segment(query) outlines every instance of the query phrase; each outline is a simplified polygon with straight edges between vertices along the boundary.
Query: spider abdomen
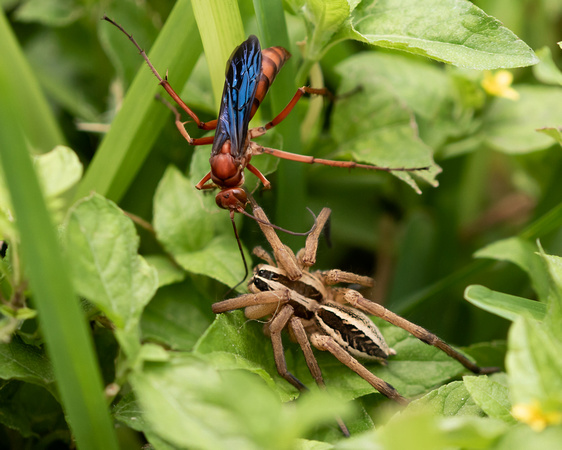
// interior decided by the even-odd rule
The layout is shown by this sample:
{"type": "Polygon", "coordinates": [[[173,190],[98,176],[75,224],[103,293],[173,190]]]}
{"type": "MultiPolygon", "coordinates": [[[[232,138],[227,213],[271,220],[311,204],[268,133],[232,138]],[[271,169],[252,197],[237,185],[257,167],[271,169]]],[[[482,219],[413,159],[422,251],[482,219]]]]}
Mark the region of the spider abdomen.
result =
{"type": "Polygon", "coordinates": [[[331,337],[343,348],[355,357],[370,360],[377,360],[384,363],[388,356],[396,354],[394,350],[389,348],[384,338],[378,329],[374,324],[366,315],[355,309],[331,302],[325,302],[315,312],[315,321],[317,325],[323,332],[331,337]]]}

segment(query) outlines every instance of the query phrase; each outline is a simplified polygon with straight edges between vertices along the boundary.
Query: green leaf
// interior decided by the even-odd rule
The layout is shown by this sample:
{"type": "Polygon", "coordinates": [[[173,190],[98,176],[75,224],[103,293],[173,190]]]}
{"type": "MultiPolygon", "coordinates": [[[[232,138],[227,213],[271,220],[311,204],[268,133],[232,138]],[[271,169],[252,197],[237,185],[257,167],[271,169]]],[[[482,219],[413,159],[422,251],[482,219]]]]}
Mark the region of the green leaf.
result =
{"type": "Polygon", "coordinates": [[[83,172],[83,168],[77,156],[70,148],[63,146],[57,146],[52,151],[38,156],[35,160],[35,167],[37,171],[47,203],[56,223],[62,222],[65,213],[70,203],[75,188],[81,177],[83,172]]]}
{"type": "Polygon", "coordinates": [[[474,376],[464,376],[463,381],[465,386],[469,392],[472,398],[482,409],[487,415],[493,418],[499,419],[507,423],[512,424],[516,422],[511,413],[511,402],[509,396],[509,388],[485,376],[476,377],[474,376]]]}
{"type": "Polygon", "coordinates": [[[158,287],[160,287],[180,282],[185,279],[186,273],[169,258],[163,255],[154,254],[156,255],[148,255],[144,257],[147,263],[156,269],[158,276],[158,287]]]}
{"type": "Polygon", "coordinates": [[[378,46],[400,50],[470,69],[490,69],[520,67],[535,64],[539,61],[530,48],[497,20],[489,16],[470,2],[463,0],[367,0],[360,3],[352,13],[348,28],[339,33],[338,38],[352,38],[378,46]]]}
{"type": "Polygon", "coordinates": [[[66,26],[78,19],[85,13],[85,8],[70,0],[27,0],[17,11],[16,16],[19,21],[26,22],[38,22],[45,25],[52,26],[66,26]]]}
{"type": "Polygon", "coordinates": [[[562,85],[562,73],[553,61],[551,52],[549,47],[545,46],[536,51],[536,53],[540,60],[539,64],[533,67],[533,73],[538,80],[547,84],[562,85]]]}
{"type": "Polygon", "coordinates": [[[143,368],[132,375],[131,382],[143,411],[144,418],[153,432],[166,441],[178,447],[189,447],[225,449],[230,448],[261,448],[286,449],[293,448],[295,439],[318,424],[334,422],[334,417],[343,410],[341,406],[325,395],[311,393],[296,404],[286,406],[281,404],[276,394],[257,378],[245,372],[232,370],[218,371],[206,363],[206,358],[189,354],[174,353],[170,361],[165,363],[145,363],[143,368]]]}
{"type": "Polygon", "coordinates": [[[314,30],[311,37],[307,43],[307,58],[314,61],[318,61],[326,47],[332,39],[334,35],[342,26],[349,16],[351,9],[348,0],[333,0],[328,2],[321,0],[307,0],[302,7],[305,18],[312,26],[314,30]]]}
{"type": "Polygon", "coordinates": [[[185,282],[176,284],[159,289],[155,296],[144,310],[141,323],[143,339],[160,343],[174,350],[191,350],[196,342],[211,322],[209,317],[210,307],[209,299],[199,294],[193,281],[187,280],[185,282]]]}
{"type": "Polygon", "coordinates": [[[498,450],[527,450],[531,448],[554,450],[558,449],[562,440],[562,426],[550,427],[538,433],[529,427],[520,427],[511,428],[493,449],[498,450]]]}
{"type": "Polygon", "coordinates": [[[537,254],[537,245],[519,237],[514,237],[495,242],[477,251],[474,255],[477,258],[490,258],[503,261],[509,261],[515,264],[525,271],[529,276],[531,280],[533,288],[541,301],[545,302],[548,296],[548,287],[549,283],[548,276],[545,270],[545,266],[541,259],[537,254]]]}
{"type": "Polygon", "coordinates": [[[562,343],[556,339],[551,332],[538,322],[524,318],[516,320],[509,333],[509,348],[506,359],[506,365],[509,376],[510,393],[513,404],[529,404],[535,401],[542,405],[562,409],[562,362],[560,358],[562,351],[562,343]]]}
{"type": "Polygon", "coordinates": [[[260,376],[268,385],[276,390],[280,398],[285,401],[294,398],[297,392],[295,388],[279,376],[276,370],[273,355],[273,351],[270,340],[263,334],[262,327],[259,323],[248,321],[240,311],[218,315],[216,319],[202,336],[194,348],[194,353],[215,355],[214,363],[217,368],[230,369],[238,368],[248,370],[260,376]]]}
{"type": "Polygon", "coordinates": [[[0,343],[0,378],[7,380],[19,380],[39,385],[48,389],[53,395],[57,395],[56,390],[54,385],[55,379],[51,364],[43,351],[36,347],[29,345],[23,343],[19,337],[14,336],[10,343],[0,343]]]}
{"type": "Polygon", "coordinates": [[[501,98],[496,98],[493,104],[487,110],[482,135],[488,145],[494,149],[509,154],[522,154],[546,149],[553,145],[552,139],[543,133],[537,133],[536,129],[547,127],[557,127],[562,121],[562,93],[558,87],[518,85],[516,89],[520,96],[519,100],[515,101],[501,98]]]}
{"type": "MultiPolygon", "coordinates": [[[[225,233],[228,226],[228,214],[217,209],[212,199],[195,189],[193,181],[184,177],[175,167],[169,167],[161,181],[156,192],[154,202],[154,225],[158,239],[183,269],[193,273],[209,276],[229,286],[235,285],[242,279],[244,269],[235,238],[229,230],[227,235],[218,233],[225,233]]],[[[246,259],[250,262],[250,256],[246,253],[246,259]]]]}
{"type": "Polygon", "coordinates": [[[548,136],[553,139],[561,145],[562,145],[562,127],[545,127],[543,128],[539,128],[538,127],[537,132],[542,133],[548,136]]]}
{"type": "Polygon", "coordinates": [[[478,404],[472,398],[463,382],[459,381],[455,381],[430,392],[419,399],[411,402],[406,409],[407,414],[414,413],[423,412],[427,414],[436,414],[446,416],[462,416],[466,415],[473,416],[481,416],[482,410],[478,404]]]}
{"type": "MultiPolygon", "coordinates": [[[[58,435],[59,439],[70,445],[70,432],[64,420],[64,414],[60,403],[49,391],[38,385],[25,382],[16,382],[5,383],[0,392],[0,423],[18,432],[24,437],[34,438],[36,442],[41,439],[41,436],[58,435]]],[[[13,445],[17,438],[13,438],[14,434],[10,440],[13,445]]]]}
{"type": "MultiPolygon", "coordinates": [[[[332,135],[339,145],[338,155],[350,155],[359,162],[390,168],[416,168],[429,167],[429,170],[421,170],[413,173],[431,184],[436,185],[435,176],[441,170],[433,161],[431,149],[424,144],[418,136],[412,109],[405,105],[400,90],[393,89],[393,84],[387,80],[385,70],[377,70],[384,62],[385,58],[379,58],[370,52],[347,60],[337,66],[337,71],[344,76],[339,92],[348,92],[360,86],[362,91],[339,100],[335,105],[332,120],[332,135]],[[343,122],[346,126],[340,127],[343,122]]],[[[410,184],[419,192],[410,172],[391,172],[410,184]]]]}
{"type": "Polygon", "coordinates": [[[157,288],[157,277],[156,270],[147,264],[145,260],[137,254],[139,240],[132,221],[113,203],[96,194],[94,194],[74,206],[68,217],[66,227],[66,236],[69,254],[72,264],[75,285],[80,294],[100,308],[114,323],[116,327],[125,333],[120,336],[128,341],[119,340],[130,357],[136,352],[140,337],[138,326],[143,309],[153,296],[157,288]]]}
{"type": "Polygon", "coordinates": [[[483,286],[477,285],[471,285],[466,288],[464,296],[466,300],[478,307],[508,320],[514,321],[521,317],[531,317],[538,320],[543,320],[546,314],[547,309],[545,304],[535,301],[491,290],[483,286]]]}

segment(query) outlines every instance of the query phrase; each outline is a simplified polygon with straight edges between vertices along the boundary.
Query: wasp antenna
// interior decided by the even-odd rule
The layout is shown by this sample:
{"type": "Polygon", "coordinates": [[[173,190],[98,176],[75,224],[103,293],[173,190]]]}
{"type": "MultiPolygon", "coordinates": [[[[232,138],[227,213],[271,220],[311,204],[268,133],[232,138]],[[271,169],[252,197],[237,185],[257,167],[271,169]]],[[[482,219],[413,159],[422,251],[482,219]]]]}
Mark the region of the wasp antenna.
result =
{"type": "Polygon", "coordinates": [[[226,292],[224,296],[225,298],[233,291],[245,281],[249,274],[249,271],[246,259],[243,250],[239,236],[237,230],[234,219],[234,211],[230,211],[230,217],[233,228],[234,233],[240,253],[243,261],[245,272],[244,276],[236,285],[232,287],[226,292]]]}
{"type": "Polygon", "coordinates": [[[315,220],[313,226],[306,232],[296,232],[283,228],[272,223],[268,221],[263,220],[249,213],[244,210],[239,210],[237,211],[245,215],[259,223],[269,226],[279,231],[281,231],[291,235],[298,236],[308,236],[313,230],[316,224],[316,216],[313,214],[315,220]]]}
{"type": "Polygon", "coordinates": [[[119,29],[123,33],[127,36],[129,40],[133,43],[149,67],[152,72],[161,83],[164,81],[161,77],[156,69],[152,64],[143,48],[138,44],[131,34],[130,34],[119,24],[110,18],[105,14],[102,19],[110,23],[119,29]]]}

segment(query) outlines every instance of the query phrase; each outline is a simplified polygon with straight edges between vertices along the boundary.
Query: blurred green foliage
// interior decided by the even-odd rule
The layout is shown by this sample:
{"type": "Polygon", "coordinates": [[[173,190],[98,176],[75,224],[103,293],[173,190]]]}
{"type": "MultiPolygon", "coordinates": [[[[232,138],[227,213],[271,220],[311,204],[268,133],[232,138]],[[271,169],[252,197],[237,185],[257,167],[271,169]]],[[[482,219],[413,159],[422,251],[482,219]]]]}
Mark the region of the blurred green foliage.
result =
{"type": "MultiPolygon", "coordinates": [[[[153,448],[426,448],[555,449],[562,440],[562,273],[562,197],[558,175],[562,169],[562,74],[559,70],[562,8],[559,1],[374,0],[168,1],[3,0],[0,62],[2,171],[14,173],[7,151],[28,147],[44,197],[32,196],[30,171],[0,178],[0,387],[0,443],[3,448],[58,448],[83,444],[89,418],[76,412],[81,403],[96,417],[107,415],[96,377],[104,379],[106,401],[122,448],[138,448],[148,442],[153,448]],[[258,34],[263,46],[282,45],[293,53],[252,123],[259,126],[274,117],[302,84],[325,86],[338,95],[334,102],[304,98],[288,119],[259,140],[263,145],[324,158],[350,159],[386,167],[429,167],[428,171],[392,173],[342,169],[280,161],[266,155],[252,159],[272,183],[272,191],[262,191],[257,178],[248,173],[246,184],[274,222],[300,232],[312,225],[306,206],[317,212],[326,205],[332,209],[331,248],[321,239],[317,269],[339,268],[376,278],[371,297],[458,346],[483,366],[498,365],[505,371],[488,377],[468,376],[460,365],[397,328],[375,321],[397,354],[386,367],[368,363],[367,368],[415,400],[401,412],[330,355],[317,353],[329,396],[317,391],[298,347],[287,341],[286,357],[291,371],[313,391],[292,403],[299,393],[276,373],[271,345],[259,322],[246,320],[240,311],[214,317],[210,307],[243,277],[244,270],[227,213],[216,208],[212,196],[193,187],[208,171],[208,147],[191,149],[175,128],[170,111],[153,97],[163,90],[127,38],[101,18],[106,14],[118,22],[146,49],[155,67],[204,121],[215,118],[219,88],[210,82],[224,76],[225,61],[218,56],[239,44],[239,36],[258,34]],[[60,367],[80,379],[82,369],[75,359],[59,364],[65,349],[88,353],[74,334],[84,324],[59,308],[65,304],[34,291],[42,275],[47,287],[70,276],[96,351],[99,373],[83,382],[91,384],[93,394],[68,400],[60,367]],[[21,204],[20,190],[46,206],[57,229],[61,247],[40,240],[24,253],[28,229],[38,237],[49,224],[17,212],[36,204],[21,204]],[[54,265],[61,248],[70,269],[58,280],[54,265]],[[341,415],[353,434],[344,440],[334,422],[341,415]],[[49,336],[57,335],[64,345],[52,345],[49,336]]],[[[236,217],[247,259],[250,248],[268,244],[253,220],[236,217]]],[[[281,235],[295,251],[305,239],[281,235]]],[[[193,138],[204,134],[188,123],[193,138]]],[[[112,442],[112,431],[100,433],[112,442]]]]}

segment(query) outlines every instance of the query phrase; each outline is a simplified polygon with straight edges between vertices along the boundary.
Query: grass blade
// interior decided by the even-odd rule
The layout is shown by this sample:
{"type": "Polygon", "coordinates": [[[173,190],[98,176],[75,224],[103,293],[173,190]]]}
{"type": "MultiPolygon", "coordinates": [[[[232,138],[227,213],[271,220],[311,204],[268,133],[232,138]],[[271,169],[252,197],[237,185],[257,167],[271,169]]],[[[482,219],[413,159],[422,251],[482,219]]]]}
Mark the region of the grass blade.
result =
{"type": "Polygon", "coordinates": [[[53,366],[64,409],[79,449],[116,449],[118,444],[103,393],[101,376],[94,354],[93,344],[77,298],[73,290],[57,240],[54,228],[48,213],[29,156],[23,126],[12,112],[20,99],[11,89],[10,84],[2,77],[0,81],[0,96],[4,105],[0,110],[0,159],[14,210],[20,235],[22,255],[33,293],[34,302],[39,314],[41,328],[53,366]]]}
{"type": "Polygon", "coordinates": [[[57,145],[66,143],[63,135],[32,71],[7,21],[3,11],[0,11],[0,42],[2,42],[2,52],[0,52],[0,78],[7,89],[13,93],[18,100],[13,106],[11,114],[20,125],[26,137],[33,149],[43,152],[49,151],[57,145]]]}
{"type": "Polygon", "coordinates": [[[246,38],[237,2],[233,0],[192,0],[194,13],[201,37],[210,73],[217,110],[219,106],[225,79],[225,66],[235,47],[242,43],[246,38]]]}

